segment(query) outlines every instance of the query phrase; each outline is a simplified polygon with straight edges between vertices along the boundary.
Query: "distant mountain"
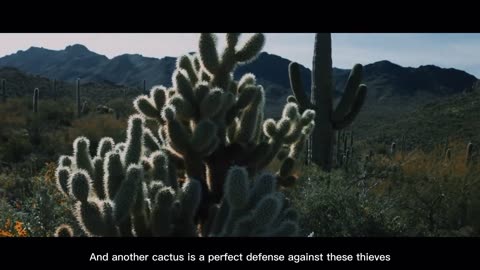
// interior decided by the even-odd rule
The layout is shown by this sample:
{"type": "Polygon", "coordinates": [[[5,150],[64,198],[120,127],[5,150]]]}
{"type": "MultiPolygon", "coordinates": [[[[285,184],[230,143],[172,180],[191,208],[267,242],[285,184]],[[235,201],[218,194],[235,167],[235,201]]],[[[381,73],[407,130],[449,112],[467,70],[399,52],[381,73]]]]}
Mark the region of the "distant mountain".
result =
{"type": "Polygon", "coordinates": [[[75,44],[58,51],[35,47],[0,58],[0,67],[14,67],[22,71],[33,74],[65,81],[72,81],[79,78],[87,82],[101,82],[108,81],[119,84],[135,87],[140,87],[145,79],[149,86],[168,83],[175,66],[175,58],[167,57],[160,59],[143,57],[137,54],[133,55],[127,54],[122,55],[109,59],[106,56],[98,54],[89,50],[83,45],[75,44]]]}
{"type": "MultiPolygon", "coordinates": [[[[91,51],[82,45],[77,44],[67,47],[63,50],[52,50],[34,47],[0,58],[0,67],[13,67],[27,73],[71,82],[77,78],[81,78],[83,82],[97,82],[124,85],[131,87],[141,87],[145,79],[148,88],[154,85],[171,85],[171,76],[175,67],[175,57],[165,57],[160,59],[128,54],[121,55],[111,59],[91,51]]],[[[453,69],[446,69],[431,65],[421,66],[417,68],[403,67],[388,61],[380,61],[364,66],[364,81],[369,87],[367,103],[362,113],[370,117],[372,112],[380,112],[379,117],[387,111],[397,115],[413,110],[419,105],[447,96],[460,93],[471,86],[478,79],[464,71],[453,69]]],[[[266,89],[268,110],[271,115],[278,115],[287,96],[291,94],[288,73],[289,60],[276,55],[263,52],[251,63],[238,67],[235,73],[236,79],[248,72],[253,72],[266,89]]],[[[349,70],[341,69],[333,69],[337,97],[341,93],[349,74],[349,70]]],[[[305,90],[310,92],[311,78],[310,70],[302,66],[301,73],[305,90]]]]}

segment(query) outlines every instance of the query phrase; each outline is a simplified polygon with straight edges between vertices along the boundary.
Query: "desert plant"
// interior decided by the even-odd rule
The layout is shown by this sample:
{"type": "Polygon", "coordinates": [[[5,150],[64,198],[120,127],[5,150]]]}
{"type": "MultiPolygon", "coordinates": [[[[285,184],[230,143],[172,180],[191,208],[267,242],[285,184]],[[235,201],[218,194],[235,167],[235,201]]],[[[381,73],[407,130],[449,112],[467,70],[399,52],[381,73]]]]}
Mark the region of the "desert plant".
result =
{"type": "Polygon", "coordinates": [[[240,236],[297,235],[296,216],[282,195],[276,191],[277,185],[289,185],[295,181],[295,162],[302,152],[305,140],[313,128],[314,110],[305,110],[301,115],[296,103],[287,103],[280,120],[263,120],[264,102],[264,90],[257,84],[253,74],[244,75],[239,81],[233,80],[233,70],[239,64],[252,61],[263,47],[264,36],[260,34],[253,35],[241,49],[236,49],[240,34],[227,34],[227,45],[221,58],[217,54],[214,34],[201,34],[198,55],[179,57],[173,77],[173,88],[157,87],[152,89],[149,96],[143,95],[134,100],[135,109],[141,114],[130,116],[126,142],[116,144],[111,138],[102,138],[95,157],[90,156],[88,139],[81,137],[75,140],[73,157],[61,157],[57,173],[59,187],[67,195],[77,200],[76,208],[77,218],[85,233],[92,235],[144,235],[165,236],[169,235],[240,236]],[[273,175],[262,172],[284,148],[289,149],[278,172],[273,175]],[[145,119],[154,120],[159,131],[156,135],[145,124],[145,119]]]}
{"type": "Polygon", "coordinates": [[[289,100],[299,103],[300,111],[311,109],[316,110],[315,127],[308,145],[309,159],[323,169],[328,171],[332,168],[333,162],[334,131],[343,129],[352,123],[355,118],[360,111],[366,97],[367,89],[366,85],[361,85],[363,65],[357,64],[353,67],[347,82],[341,99],[337,106],[333,109],[334,98],[333,94],[331,44],[331,34],[327,33],[317,33],[315,40],[312,75],[312,81],[311,100],[309,101],[304,91],[300,77],[299,65],[296,63],[291,63],[289,67],[290,81],[294,97],[290,95],[289,100]]]}
{"type": "Polygon", "coordinates": [[[33,111],[35,114],[38,113],[39,94],[39,89],[37,88],[34,89],[33,100],[33,111]]]}

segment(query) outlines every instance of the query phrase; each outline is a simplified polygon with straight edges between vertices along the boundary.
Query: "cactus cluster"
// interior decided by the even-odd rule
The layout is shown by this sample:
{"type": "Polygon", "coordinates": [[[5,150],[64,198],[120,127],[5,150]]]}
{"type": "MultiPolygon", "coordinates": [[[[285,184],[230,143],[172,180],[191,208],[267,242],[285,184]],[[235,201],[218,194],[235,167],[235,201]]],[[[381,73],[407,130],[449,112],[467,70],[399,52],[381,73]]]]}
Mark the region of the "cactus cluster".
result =
{"type": "MultiPolygon", "coordinates": [[[[190,177],[179,177],[174,165],[165,149],[158,147],[159,143],[145,125],[143,117],[135,114],[129,118],[127,140],[116,144],[111,138],[102,138],[97,149],[95,156],[90,155],[89,140],[84,137],[77,138],[74,143],[74,152],[72,156],[61,156],[56,173],[57,185],[60,191],[75,201],[75,216],[84,234],[88,236],[266,236],[270,235],[287,236],[294,236],[298,234],[297,214],[288,204],[282,194],[276,191],[276,177],[265,173],[252,182],[244,168],[234,167],[230,169],[226,179],[225,197],[219,206],[211,205],[208,218],[200,230],[195,218],[201,202],[201,183],[190,177]]],[[[58,236],[74,235],[70,226],[62,225],[57,232],[58,236]]]]}
{"type": "Polygon", "coordinates": [[[288,203],[283,194],[283,193],[276,191],[276,178],[269,174],[262,174],[255,181],[251,182],[248,177],[248,173],[244,168],[236,167],[232,167],[228,173],[225,185],[225,198],[219,206],[215,205],[211,208],[212,218],[204,228],[204,235],[211,236],[295,236],[299,235],[298,218],[298,214],[288,203]]]}
{"type": "Polygon", "coordinates": [[[227,170],[233,165],[246,167],[250,175],[259,172],[272,162],[281,151],[288,151],[283,160],[281,168],[277,173],[279,183],[287,185],[294,182],[294,162],[301,153],[307,137],[312,130],[315,114],[313,110],[305,110],[301,115],[296,103],[289,103],[284,109],[282,118],[276,121],[272,119],[264,120],[264,112],[265,96],[263,87],[257,84],[254,74],[246,74],[238,81],[234,80],[233,73],[236,66],[253,60],[263,47],[264,39],[263,34],[254,34],[241,49],[236,49],[240,34],[227,34],[227,45],[220,58],[216,48],[215,36],[211,34],[201,34],[198,54],[180,57],[177,62],[177,67],[173,75],[173,88],[153,87],[149,96],[140,96],[134,102],[136,110],[147,118],[156,120],[159,126],[158,140],[163,142],[170,153],[176,157],[186,174],[200,181],[205,199],[218,202],[221,198],[227,170]]]}
{"type": "MultiPolygon", "coordinates": [[[[216,49],[215,35],[201,34],[198,54],[179,57],[172,79],[174,85],[170,88],[160,86],[152,88],[149,94],[140,96],[133,103],[138,113],[129,118],[126,142],[115,142],[109,138],[102,138],[95,156],[90,156],[88,139],[83,137],[75,139],[73,156],[62,156],[57,171],[58,186],[65,194],[76,201],[77,220],[86,235],[188,236],[290,236],[298,234],[297,216],[283,195],[276,191],[279,185],[292,185],[296,179],[295,163],[303,151],[306,139],[313,130],[315,114],[314,110],[305,110],[301,113],[296,103],[289,103],[285,106],[281,119],[264,119],[265,94],[262,86],[258,85],[253,74],[246,74],[237,81],[232,76],[236,66],[253,60],[263,47],[264,35],[255,33],[243,46],[238,46],[239,34],[227,34],[227,45],[220,58],[216,49]],[[274,174],[269,174],[264,171],[275,158],[281,161],[280,169],[274,174]],[[157,133],[147,127],[146,120],[156,124],[157,133]]],[[[69,235],[70,229],[60,228],[57,235],[69,235]]]]}
{"type": "Polygon", "coordinates": [[[308,146],[309,160],[318,165],[324,170],[329,171],[333,165],[333,161],[334,131],[343,129],[351,124],[361,109],[366,98],[367,88],[365,85],[361,84],[363,68],[361,64],[356,64],[352,69],[344,90],[343,95],[338,105],[334,108],[334,104],[331,49],[331,34],[327,33],[316,33],[313,62],[311,100],[309,101],[302,86],[300,75],[300,69],[298,63],[291,63],[289,67],[290,81],[291,86],[294,96],[290,96],[287,100],[299,103],[301,111],[312,109],[316,110],[315,127],[308,146]]]}

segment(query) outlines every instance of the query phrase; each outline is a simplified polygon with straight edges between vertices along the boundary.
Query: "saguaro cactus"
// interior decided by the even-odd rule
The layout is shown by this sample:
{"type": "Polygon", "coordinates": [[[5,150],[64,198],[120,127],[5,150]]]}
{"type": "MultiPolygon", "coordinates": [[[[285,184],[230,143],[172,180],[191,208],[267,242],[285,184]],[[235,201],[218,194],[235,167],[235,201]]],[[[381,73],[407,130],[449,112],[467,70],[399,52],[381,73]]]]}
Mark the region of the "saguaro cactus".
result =
{"type": "MultiPolygon", "coordinates": [[[[287,103],[280,120],[264,119],[264,106],[265,100],[263,86],[257,85],[254,74],[246,74],[238,81],[233,80],[233,71],[238,64],[252,61],[261,50],[264,42],[264,35],[254,34],[244,46],[237,49],[239,34],[227,34],[227,45],[221,57],[216,50],[215,35],[202,33],[199,44],[199,54],[183,56],[178,59],[171,88],[156,87],[151,90],[149,95],[141,95],[133,103],[139,114],[130,117],[126,142],[116,143],[106,137],[101,141],[95,157],[90,156],[88,138],[78,138],[74,143],[74,155],[61,158],[57,172],[58,186],[64,193],[77,201],[76,211],[79,224],[88,235],[112,235],[165,236],[169,235],[238,236],[296,235],[298,231],[295,212],[289,207],[285,198],[276,191],[277,185],[289,185],[295,182],[298,175],[295,169],[295,164],[314,125],[315,112],[308,109],[301,114],[296,103],[287,103]],[[279,159],[281,163],[280,169],[272,175],[263,172],[274,159],[279,159]],[[153,132],[145,124],[146,120],[157,124],[158,132],[153,132]]],[[[61,235],[67,234],[68,230],[61,230],[61,235]]]]}
{"type": "Polygon", "coordinates": [[[39,94],[39,89],[37,88],[34,89],[33,100],[33,111],[35,114],[38,113],[39,94]]]}
{"type": "Polygon", "coordinates": [[[311,98],[309,102],[302,85],[298,63],[291,63],[289,67],[290,80],[291,86],[294,96],[289,98],[290,101],[294,101],[298,103],[301,111],[312,109],[316,110],[315,124],[315,128],[311,136],[309,144],[311,155],[311,161],[319,166],[324,170],[329,171],[332,166],[333,157],[334,133],[335,130],[340,130],[351,124],[363,106],[367,91],[366,85],[361,85],[363,65],[356,64],[353,68],[347,81],[343,95],[336,108],[333,108],[334,97],[333,96],[331,42],[331,34],[327,33],[317,33],[315,40],[312,75],[312,83],[311,98]]]}

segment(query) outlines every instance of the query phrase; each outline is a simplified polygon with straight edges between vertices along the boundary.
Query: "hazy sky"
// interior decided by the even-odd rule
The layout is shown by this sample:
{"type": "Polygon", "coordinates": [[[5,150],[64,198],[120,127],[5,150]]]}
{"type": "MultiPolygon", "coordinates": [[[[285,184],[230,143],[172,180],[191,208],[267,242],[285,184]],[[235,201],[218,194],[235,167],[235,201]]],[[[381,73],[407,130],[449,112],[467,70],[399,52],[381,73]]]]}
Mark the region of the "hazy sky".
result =
{"type": "MultiPolygon", "coordinates": [[[[451,67],[464,70],[480,78],[480,34],[409,34],[405,33],[387,34],[333,34],[333,65],[340,68],[349,68],[356,63],[366,64],[385,59],[404,66],[417,67],[421,65],[432,64],[444,67],[451,67]]],[[[93,51],[111,58],[124,53],[139,54],[150,57],[178,56],[196,50],[199,34],[142,34],[138,33],[124,34],[37,34],[0,34],[0,56],[11,54],[21,50],[25,50],[32,46],[41,47],[58,50],[64,48],[68,45],[79,43],[84,45],[93,51]]],[[[276,33],[267,35],[267,41],[264,50],[301,63],[311,68],[313,49],[314,34],[290,34],[276,33]]],[[[222,46],[223,35],[219,35],[219,46],[222,46]]]]}

